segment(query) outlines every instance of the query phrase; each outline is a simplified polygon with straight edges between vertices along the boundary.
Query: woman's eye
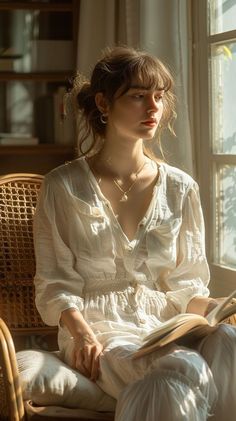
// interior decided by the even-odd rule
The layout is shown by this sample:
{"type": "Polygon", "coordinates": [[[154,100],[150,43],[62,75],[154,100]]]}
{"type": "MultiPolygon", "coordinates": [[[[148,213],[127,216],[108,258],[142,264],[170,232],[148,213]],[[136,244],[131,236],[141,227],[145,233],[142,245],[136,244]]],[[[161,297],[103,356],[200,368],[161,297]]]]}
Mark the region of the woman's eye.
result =
{"type": "Polygon", "coordinates": [[[144,97],[144,94],[133,94],[132,97],[136,99],[140,99],[144,97]]]}
{"type": "Polygon", "coordinates": [[[155,101],[158,102],[163,100],[163,96],[161,95],[157,95],[159,96],[155,96],[155,101]]]}

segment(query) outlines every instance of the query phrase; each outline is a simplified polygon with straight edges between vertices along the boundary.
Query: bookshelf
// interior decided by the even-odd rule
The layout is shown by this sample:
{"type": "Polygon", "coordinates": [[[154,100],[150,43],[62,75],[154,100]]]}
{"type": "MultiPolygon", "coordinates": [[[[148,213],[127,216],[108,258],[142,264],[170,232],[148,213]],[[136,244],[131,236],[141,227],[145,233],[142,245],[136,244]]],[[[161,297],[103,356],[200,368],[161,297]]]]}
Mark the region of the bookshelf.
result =
{"type": "Polygon", "coordinates": [[[12,172],[35,172],[43,174],[76,156],[74,122],[66,119],[66,124],[62,122],[61,115],[62,99],[69,86],[69,81],[75,72],[76,45],[78,22],[79,0],[67,0],[15,1],[0,1],[0,145],[0,175],[12,172]],[[25,134],[26,139],[21,145],[21,140],[14,141],[17,133],[21,139],[25,134]],[[38,138],[37,144],[30,144],[33,139],[38,138]]]}

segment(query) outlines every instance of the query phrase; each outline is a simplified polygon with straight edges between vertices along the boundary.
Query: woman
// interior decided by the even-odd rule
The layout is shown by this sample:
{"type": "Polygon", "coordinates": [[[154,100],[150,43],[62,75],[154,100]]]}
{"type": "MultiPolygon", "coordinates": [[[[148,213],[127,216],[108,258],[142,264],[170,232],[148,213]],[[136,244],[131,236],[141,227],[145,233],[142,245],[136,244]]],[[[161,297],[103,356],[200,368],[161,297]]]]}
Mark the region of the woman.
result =
{"type": "Polygon", "coordinates": [[[172,77],[166,67],[156,58],[146,53],[123,47],[118,47],[107,51],[95,67],[90,82],[85,82],[78,76],[71,94],[74,99],[83,124],[80,134],[81,157],[54,170],[46,176],[35,216],[35,246],[37,266],[35,279],[37,308],[46,324],[59,326],[58,343],[66,362],[97,383],[103,390],[117,399],[116,421],[182,420],[203,421],[213,414],[212,420],[233,420],[236,404],[233,398],[236,380],[229,374],[235,366],[236,337],[234,328],[223,325],[213,334],[196,344],[195,350],[172,344],[143,358],[132,360],[132,354],[141,344],[142,337],[162,322],[181,312],[194,312],[205,315],[216,302],[208,296],[209,272],[204,249],[204,226],[197,184],[188,174],[153,158],[148,150],[153,140],[165,127],[171,130],[175,115],[172,77]],[[92,145],[86,140],[92,135],[92,145]]]}

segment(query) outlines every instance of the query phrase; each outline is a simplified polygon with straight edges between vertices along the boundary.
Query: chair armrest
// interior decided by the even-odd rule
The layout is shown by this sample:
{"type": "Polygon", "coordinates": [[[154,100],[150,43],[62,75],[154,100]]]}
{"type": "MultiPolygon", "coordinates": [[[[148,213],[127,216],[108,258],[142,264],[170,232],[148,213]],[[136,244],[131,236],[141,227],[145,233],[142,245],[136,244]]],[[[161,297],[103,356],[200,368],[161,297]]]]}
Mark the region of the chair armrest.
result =
{"type": "MultiPolygon", "coordinates": [[[[9,330],[4,321],[0,317],[0,363],[2,375],[1,379],[3,383],[5,391],[5,401],[7,406],[8,416],[9,421],[26,421],[21,388],[20,386],[19,375],[14,345],[12,337],[9,330]]],[[[0,411],[2,409],[0,406],[0,411]]]]}

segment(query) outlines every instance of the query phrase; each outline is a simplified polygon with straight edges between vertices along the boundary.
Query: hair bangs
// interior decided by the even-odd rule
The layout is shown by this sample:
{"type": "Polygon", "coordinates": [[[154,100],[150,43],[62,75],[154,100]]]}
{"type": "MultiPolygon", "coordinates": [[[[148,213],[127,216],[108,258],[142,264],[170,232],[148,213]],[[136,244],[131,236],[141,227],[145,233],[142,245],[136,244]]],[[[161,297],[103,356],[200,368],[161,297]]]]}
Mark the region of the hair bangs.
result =
{"type": "Polygon", "coordinates": [[[133,82],[140,83],[140,85],[148,89],[151,89],[159,91],[164,91],[166,92],[173,88],[173,80],[169,72],[162,64],[158,59],[154,58],[145,55],[143,56],[139,57],[134,61],[126,68],[124,86],[123,84],[122,94],[126,92],[132,85],[133,82]]]}
{"type": "Polygon", "coordinates": [[[167,72],[167,68],[166,70],[156,58],[156,60],[151,57],[145,56],[141,58],[138,68],[138,72],[137,75],[145,87],[155,90],[160,91],[168,91],[172,86],[172,80],[171,76],[167,72]]]}

